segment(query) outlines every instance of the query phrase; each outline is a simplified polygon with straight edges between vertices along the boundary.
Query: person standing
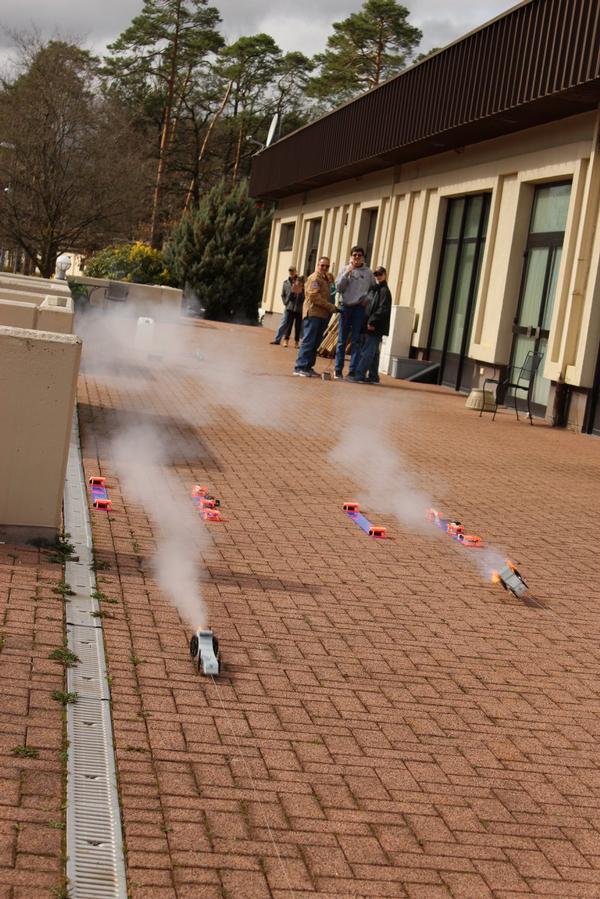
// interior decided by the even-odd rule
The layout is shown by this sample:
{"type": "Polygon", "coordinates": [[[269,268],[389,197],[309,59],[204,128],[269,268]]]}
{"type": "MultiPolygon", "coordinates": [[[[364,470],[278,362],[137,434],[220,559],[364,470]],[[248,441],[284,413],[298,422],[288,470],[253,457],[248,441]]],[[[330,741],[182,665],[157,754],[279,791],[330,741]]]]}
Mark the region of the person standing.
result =
{"type": "Polygon", "coordinates": [[[336,288],[341,297],[341,311],[339,332],[336,350],[334,379],[339,380],[343,379],[343,371],[348,338],[351,337],[351,351],[349,375],[355,376],[361,352],[361,334],[365,318],[365,299],[370,289],[376,284],[373,274],[364,261],[364,249],[359,246],[354,246],[351,251],[351,262],[341,270],[336,281],[336,288]]]}
{"type": "Polygon", "coordinates": [[[287,310],[289,313],[288,321],[282,333],[282,345],[287,348],[293,325],[294,333],[295,347],[298,349],[301,335],[304,295],[304,277],[297,276],[292,285],[292,289],[288,299],[287,310]]]}
{"type": "Polygon", "coordinates": [[[284,308],[284,314],[278,330],[273,341],[270,341],[271,345],[280,345],[282,338],[289,325],[288,340],[293,322],[293,315],[289,314],[292,312],[294,304],[290,300],[290,296],[292,292],[292,287],[297,277],[297,269],[293,266],[288,269],[288,278],[284,281],[282,286],[281,297],[284,308]]]}
{"type": "Polygon", "coordinates": [[[317,266],[317,270],[306,279],[305,290],[303,329],[303,337],[295,364],[294,375],[304,377],[319,377],[313,368],[316,359],[317,349],[321,341],[331,314],[340,310],[330,300],[330,282],[327,275],[330,264],[329,257],[321,257],[317,266]]]}
{"type": "Polygon", "coordinates": [[[374,273],[376,285],[369,293],[365,314],[365,329],[360,358],[354,375],[349,375],[347,379],[354,382],[371,383],[379,383],[378,367],[381,338],[389,334],[392,300],[391,294],[387,282],[386,268],[379,266],[374,273]]]}

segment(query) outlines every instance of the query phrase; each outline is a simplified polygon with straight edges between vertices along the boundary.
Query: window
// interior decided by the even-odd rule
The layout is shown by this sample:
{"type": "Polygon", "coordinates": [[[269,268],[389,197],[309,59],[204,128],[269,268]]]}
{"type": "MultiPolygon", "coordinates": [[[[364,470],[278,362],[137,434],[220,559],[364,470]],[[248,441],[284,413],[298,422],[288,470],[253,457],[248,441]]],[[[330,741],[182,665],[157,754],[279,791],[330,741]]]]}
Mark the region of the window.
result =
{"type": "Polygon", "coordinates": [[[320,236],[321,224],[321,219],[314,219],[309,221],[309,225],[307,247],[304,271],[304,275],[308,276],[315,271],[318,257],[318,248],[320,236]]]}
{"type": "Polygon", "coordinates": [[[286,223],[282,223],[280,231],[279,246],[279,252],[285,251],[289,251],[293,249],[293,245],[295,230],[295,222],[288,222],[286,223]]]}
{"type": "Polygon", "coordinates": [[[431,361],[440,363],[439,382],[453,387],[457,390],[468,390],[471,384],[472,370],[465,365],[471,332],[473,314],[486,235],[490,197],[489,193],[449,199],[428,346],[428,354],[431,361]]]}
{"type": "Polygon", "coordinates": [[[372,256],[378,213],[377,208],[362,210],[358,244],[364,247],[365,254],[365,264],[370,267],[372,260],[372,256]]]}
{"type": "MultiPolygon", "coordinates": [[[[536,186],[535,190],[518,307],[513,327],[513,342],[511,358],[511,366],[520,368],[529,350],[546,355],[559,271],[571,189],[571,182],[536,186]]],[[[543,376],[544,359],[537,373],[532,398],[534,411],[542,414],[547,404],[550,386],[550,381],[543,376]]]]}

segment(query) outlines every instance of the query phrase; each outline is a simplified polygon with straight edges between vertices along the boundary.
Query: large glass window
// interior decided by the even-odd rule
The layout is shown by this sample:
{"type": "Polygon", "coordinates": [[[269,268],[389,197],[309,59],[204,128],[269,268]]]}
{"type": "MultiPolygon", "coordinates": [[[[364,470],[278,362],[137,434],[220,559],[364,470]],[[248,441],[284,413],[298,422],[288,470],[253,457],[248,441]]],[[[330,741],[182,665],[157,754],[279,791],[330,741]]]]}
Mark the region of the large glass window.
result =
{"type": "MultiPolygon", "coordinates": [[[[563,183],[538,186],[535,190],[518,308],[513,330],[514,334],[511,358],[511,367],[516,368],[522,365],[528,352],[546,353],[555,297],[570,196],[571,183],[563,183]]],[[[543,377],[543,358],[535,379],[532,399],[537,413],[543,414],[547,404],[550,381],[543,377]]]]}
{"type": "Polygon", "coordinates": [[[448,204],[428,349],[429,359],[440,362],[439,382],[452,386],[457,390],[466,390],[470,388],[472,371],[464,364],[471,334],[472,320],[485,241],[490,197],[488,193],[450,199],[448,204]]]}

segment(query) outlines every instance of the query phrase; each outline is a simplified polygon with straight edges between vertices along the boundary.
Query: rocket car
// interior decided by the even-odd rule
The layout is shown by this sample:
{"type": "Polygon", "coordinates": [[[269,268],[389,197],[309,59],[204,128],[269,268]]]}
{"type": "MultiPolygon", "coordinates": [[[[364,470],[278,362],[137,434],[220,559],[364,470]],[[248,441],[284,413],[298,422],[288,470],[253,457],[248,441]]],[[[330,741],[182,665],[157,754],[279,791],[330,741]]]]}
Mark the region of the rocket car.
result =
{"type": "Polygon", "coordinates": [[[516,567],[510,560],[506,560],[505,565],[497,571],[492,572],[492,581],[495,583],[500,583],[504,589],[511,592],[514,596],[519,597],[528,591],[528,586],[520,573],[516,567]]]}
{"type": "Polygon", "coordinates": [[[212,630],[199,628],[190,640],[190,654],[197,666],[205,675],[218,675],[220,672],[221,660],[219,648],[219,642],[212,630]]]}

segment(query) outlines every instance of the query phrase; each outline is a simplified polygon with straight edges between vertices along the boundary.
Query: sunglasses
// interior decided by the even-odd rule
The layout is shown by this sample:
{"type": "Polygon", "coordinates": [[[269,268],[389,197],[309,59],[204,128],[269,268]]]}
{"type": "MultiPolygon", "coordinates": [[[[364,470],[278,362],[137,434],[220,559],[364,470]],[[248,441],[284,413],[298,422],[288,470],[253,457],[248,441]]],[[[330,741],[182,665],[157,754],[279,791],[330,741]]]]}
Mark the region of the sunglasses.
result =
{"type": "Polygon", "coordinates": [[[321,263],[320,262],[318,267],[328,268],[330,267],[329,264],[321,263]]]}

